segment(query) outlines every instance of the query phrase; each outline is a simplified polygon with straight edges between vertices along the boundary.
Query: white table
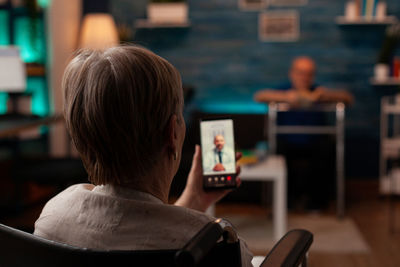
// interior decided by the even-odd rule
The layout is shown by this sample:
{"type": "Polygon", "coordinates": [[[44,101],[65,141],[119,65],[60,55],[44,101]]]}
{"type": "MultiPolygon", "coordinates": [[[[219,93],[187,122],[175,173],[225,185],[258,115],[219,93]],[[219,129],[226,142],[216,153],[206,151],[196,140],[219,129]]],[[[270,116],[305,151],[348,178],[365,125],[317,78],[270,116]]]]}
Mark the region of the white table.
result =
{"type": "Polygon", "coordinates": [[[286,203],[287,195],[287,175],[285,158],[283,156],[271,155],[264,160],[256,164],[250,165],[245,165],[241,167],[241,172],[240,177],[242,181],[273,181],[273,232],[274,238],[277,242],[286,232],[287,228],[287,201],[286,203]]]}
{"type": "MultiPolygon", "coordinates": [[[[241,166],[241,172],[240,177],[242,181],[272,181],[273,183],[273,236],[275,241],[277,241],[286,233],[287,227],[287,201],[286,203],[287,195],[286,191],[287,183],[287,175],[285,158],[283,156],[271,155],[259,163],[248,165],[241,166]]],[[[207,212],[212,215],[214,215],[214,205],[207,212]]]]}

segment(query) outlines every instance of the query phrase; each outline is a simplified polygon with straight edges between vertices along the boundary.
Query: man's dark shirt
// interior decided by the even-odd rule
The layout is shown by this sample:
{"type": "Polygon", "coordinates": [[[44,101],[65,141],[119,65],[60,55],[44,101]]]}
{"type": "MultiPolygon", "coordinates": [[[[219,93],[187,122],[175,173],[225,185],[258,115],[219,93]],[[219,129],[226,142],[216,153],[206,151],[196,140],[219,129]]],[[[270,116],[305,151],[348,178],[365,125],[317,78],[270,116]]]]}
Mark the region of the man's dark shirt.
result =
{"type": "MultiPolygon", "coordinates": [[[[278,112],[277,123],[279,125],[295,125],[314,126],[318,126],[325,125],[325,117],[323,112],[308,111],[289,111],[287,112],[278,112]]],[[[280,136],[280,139],[291,144],[303,145],[307,145],[315,141],[316,138],[318,138],[318,135],[302,134],[287,134],[280,136]]],[[[289,90],[293,88],[291,83],[286,83],[276,89],[279,90],[289,90]]],[[[314,84],[311,86],[310,91],[314,91],[318,86],[314,84]]]]}

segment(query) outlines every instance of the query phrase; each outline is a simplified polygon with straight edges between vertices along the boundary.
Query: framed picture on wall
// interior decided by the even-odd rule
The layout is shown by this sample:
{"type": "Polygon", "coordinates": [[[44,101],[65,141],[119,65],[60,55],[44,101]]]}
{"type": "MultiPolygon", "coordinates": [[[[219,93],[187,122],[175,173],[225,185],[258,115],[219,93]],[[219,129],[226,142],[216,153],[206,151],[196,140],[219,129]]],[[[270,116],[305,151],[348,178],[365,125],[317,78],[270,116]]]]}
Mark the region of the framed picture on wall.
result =
{"type": "Polygon", "coordinates": [[[243,10],[256,10],[265,9],[268,5],[268,0],[238,0],[238,4],[240,9],[243,10]]]}
{"type": "Polygon", "coordinates": [[[268,4],[272,6],[299,6],[306,5],[308,1],[309,0],[268,0],[268,4]]]}
{"type": "Polygon", "coordinates": [[[293,42],[298,40],[300,34],[299,19],[299,15],[297,11],[293,10],[277,11],[264,12],[259,14],[259,40],[266,42],[293,42]]]}

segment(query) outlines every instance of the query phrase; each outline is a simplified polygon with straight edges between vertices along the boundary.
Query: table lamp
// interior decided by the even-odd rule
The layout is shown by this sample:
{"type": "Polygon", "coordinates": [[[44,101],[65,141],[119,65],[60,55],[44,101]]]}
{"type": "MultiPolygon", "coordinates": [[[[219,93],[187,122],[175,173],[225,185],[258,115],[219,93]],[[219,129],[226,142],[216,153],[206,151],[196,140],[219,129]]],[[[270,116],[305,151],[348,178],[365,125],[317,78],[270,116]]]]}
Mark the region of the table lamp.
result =
{"type": "Polygon", "coordinates": [[[26,88],[26,70],[25,63],[22,61],[18,47],[12,46],[5,46],[0,48],[0,91],[11,92],[24,92],[26,88]]]}
{"type": "Polygon", "coordinates": [[[115,23],[111,15],[106,13],[90,13],[92,14],[87,14],[84,18],[80,36],[79,45],[80,48],[84,48],[91,49],[100,50],[117,45],[119,41],[118,35],[115,23]]]}

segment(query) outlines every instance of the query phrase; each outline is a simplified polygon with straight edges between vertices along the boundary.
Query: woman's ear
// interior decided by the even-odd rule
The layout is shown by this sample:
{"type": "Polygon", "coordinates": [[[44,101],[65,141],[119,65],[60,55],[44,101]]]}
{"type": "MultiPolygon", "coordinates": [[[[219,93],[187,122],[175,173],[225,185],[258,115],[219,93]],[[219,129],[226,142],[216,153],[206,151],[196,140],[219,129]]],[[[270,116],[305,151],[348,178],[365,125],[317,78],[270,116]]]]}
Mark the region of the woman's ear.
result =
{"type": "Polygon", "coordinates": [[[178,129],[178,125],[177,118],[176,114],[173,114],[169,119],[166,129],[166,142],[168,146],[171,150],[171,152],[175,152],[177,147],[178,135],[177,133],[178,129]]]}

